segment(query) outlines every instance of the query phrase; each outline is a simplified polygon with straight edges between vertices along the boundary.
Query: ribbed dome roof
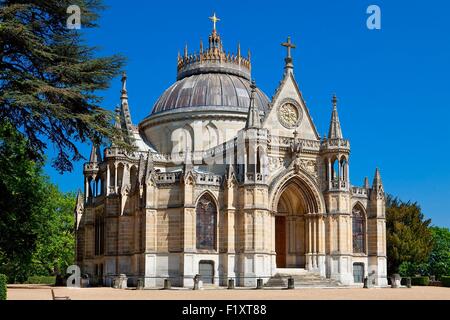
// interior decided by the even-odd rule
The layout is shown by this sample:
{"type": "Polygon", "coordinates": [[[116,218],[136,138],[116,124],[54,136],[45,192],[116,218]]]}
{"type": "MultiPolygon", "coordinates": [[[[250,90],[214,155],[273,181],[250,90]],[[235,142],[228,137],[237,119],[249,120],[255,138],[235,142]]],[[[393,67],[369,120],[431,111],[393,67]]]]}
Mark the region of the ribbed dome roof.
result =
{"type": "MultiPolygon", "coordinates": [[[[197,74],[185,77],[175,83],[163,93],[154,106],[152,114],[154,114],[174,109],[196,107],[203,108],[212,107],[232,107],[238,111],[247,112],[249,107],[250,99],[250,82],[246,78],[231,74],[223,73],[204,73],[202,74],[197,74]]],[[[268,110],[269,100],[261,90],[257,89],[255,97],[256,108],[265,113],[268,110]]]]}

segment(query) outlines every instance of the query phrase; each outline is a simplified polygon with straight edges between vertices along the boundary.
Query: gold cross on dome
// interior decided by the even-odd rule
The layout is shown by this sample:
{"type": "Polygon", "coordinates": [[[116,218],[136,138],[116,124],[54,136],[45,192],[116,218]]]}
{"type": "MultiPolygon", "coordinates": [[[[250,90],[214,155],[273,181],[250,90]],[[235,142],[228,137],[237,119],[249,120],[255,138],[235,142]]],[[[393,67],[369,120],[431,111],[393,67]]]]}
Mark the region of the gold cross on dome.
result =
{"type": "Polygon", "coordinates": [[[287,48],[287,58],[291,58],[291,49],[295,49],[296,47],[296,45],[291,42],[291,38],[290,35],[287,39],[287,42],[282,43],[281,45],[287,48]]]}
{"type": "Polygon", "coordinates": [[[216,31],[216,23],[221,20],[217,17],[215,11],[212,17],[209,17],[209,18],[213,23],[213,31],[216,31]]]}

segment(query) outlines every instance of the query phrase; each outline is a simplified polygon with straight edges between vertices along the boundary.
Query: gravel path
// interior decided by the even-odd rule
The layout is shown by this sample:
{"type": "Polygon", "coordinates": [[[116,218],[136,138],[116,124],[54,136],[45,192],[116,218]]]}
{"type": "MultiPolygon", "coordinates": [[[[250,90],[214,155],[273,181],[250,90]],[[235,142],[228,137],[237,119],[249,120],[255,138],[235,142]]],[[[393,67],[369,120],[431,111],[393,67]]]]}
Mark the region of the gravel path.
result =
{"type": "MultiPolygon", "coordinates": [[[[89,288],[85,289],[63,288],[53,288],[56,297],[68,296],[73,300],[241,300],[346,300],[450,300],[450,288],[436,287],[414,287],[410,289],[404,288],[395,289],[389,288],[375,288],[371,289],[353,288],[319,288],[287,290],[254,290],[243,289],[229,290],[223,289],[213,290],[209,289],[196,291],[185,289],[161,290],[123,290],[108,288],[89,288]]],[[[34,285],[10,285],[8,289],[8,300],[52,300],[51,287],[34,285]]]]}

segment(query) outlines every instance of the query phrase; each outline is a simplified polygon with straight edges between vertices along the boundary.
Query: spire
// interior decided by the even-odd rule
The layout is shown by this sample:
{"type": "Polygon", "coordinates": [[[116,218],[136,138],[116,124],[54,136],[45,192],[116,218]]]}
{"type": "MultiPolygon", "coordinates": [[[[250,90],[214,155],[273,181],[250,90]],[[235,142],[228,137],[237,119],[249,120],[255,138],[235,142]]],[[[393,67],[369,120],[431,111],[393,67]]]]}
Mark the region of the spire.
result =
{"type": "Polygon", "coordinates": [[[122,78],[121,80],[122,84],[121,95],[121,100],[129,99],[128,98],[127,91],[126,87],[127,77],[125,70],[122,74],[122,78]]]}
{"type": "Polygon", "coordinates": [[[373,189],[377,189],[382,186],[382,182],[380,173],[379,168],[376,168],[375,174],[372,187],[373,189]]]}
{"type": "Polygon", "coordinates": [[[121,128],[120,117],[120,108],[118,104],[115,109],[115,125],[114,123],[115,128],[119,129],[121,128]]]}
{"type": "Polygon", "coordinates": [[[256,106],[255,101],[255,96],[256,88],[255,81],[253,80],[250,86],[251,90],[249,108],[246,126],[246,129],[256,129],[260,128],[261,123],[260,122],[259,112],[256,106]]]}
{"type": "Polygon", "coordinates": [[[288,41],[281,44],[282,46],[286,47],[287,51],[287,54],[285,60],[285,69],[293,69],[293,60],[291,54],[291,49],[295,49],[296,47],[296,45],[291,42],[291,38],[292,37],[288,36],[287,40],[288,41]]]}
{"type": "Polygon", "coordinates": [[[100,150],[94,143],[92,146],[90,157],[89,163],[97,163],[102,161],[100,150]]]}
{"type": "Polygon", "coordinates": [[[365,177],[364,182],[364,188],[366,189],[370,189],[370,186],[368,177],[365,177]]]}
{"type": "Polygon", "coordinates": [[[343,137],[339,119],[337,109],[337,100],[338,102],[336,95],[333,95],[332,101],[333,107],[333,109],[331,119],[328,136],[329,139],[343,139],[343,137]]]}
{"type": "Polygon", "coordinates": [[[80,223],[82,213],[83,215],[84,203],[84,196],[80,189],[79,191],[78,189],[76,200],[76,204],[74,210],[74,212],[75,224],[76,229],[77,231],[80,223]]]}
{"type": "MultiPolygon", "coordinates": [[[[120,128],[121,128],[126,131],[129,137],[133,137],[133,127],[130,110],[129,108],[127,90],[126,86],[127,82],[127,76],[126,72],[123,72],[122,77],[121,103],[119,109],[119,120],[120,128]]],[[[117,126],[117,122],[116,120],[116,124],[117,126]]]]}
{"type": "Polygon", "coordinates": [[[76,210],[83,207],[83,194],[79,188],[77,192],[76,203],[76,210]]]}

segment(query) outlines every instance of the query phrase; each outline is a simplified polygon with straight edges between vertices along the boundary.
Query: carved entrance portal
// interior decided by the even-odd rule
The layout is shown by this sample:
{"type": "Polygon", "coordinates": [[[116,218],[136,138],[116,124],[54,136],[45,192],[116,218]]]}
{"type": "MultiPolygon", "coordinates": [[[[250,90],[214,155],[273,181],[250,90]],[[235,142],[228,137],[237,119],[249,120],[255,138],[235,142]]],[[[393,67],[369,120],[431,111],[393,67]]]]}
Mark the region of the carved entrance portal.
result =
{"type": "Polygon", "coordinates": [[[306,258],[308,234],[307,224],[305,218],[309,212],[308,202],[311,198],[298,178],[295,178],[288,181],[281,190],[281,194],[278,201],[277,210],[277,214],[275,218],[275,247],[277,268],[305,268],[306,264],[306,258]]]}

